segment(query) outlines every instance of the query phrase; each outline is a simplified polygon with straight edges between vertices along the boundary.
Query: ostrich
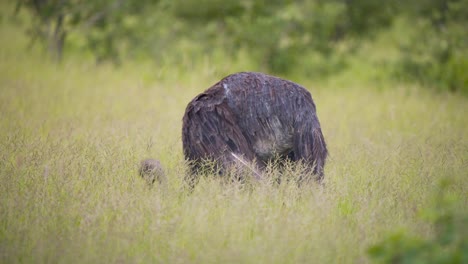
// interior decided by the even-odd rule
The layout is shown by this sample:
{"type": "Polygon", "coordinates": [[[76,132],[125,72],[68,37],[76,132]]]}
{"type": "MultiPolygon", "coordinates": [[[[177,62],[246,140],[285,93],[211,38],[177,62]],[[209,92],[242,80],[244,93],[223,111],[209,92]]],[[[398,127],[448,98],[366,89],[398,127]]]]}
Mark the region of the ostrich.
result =
{"type": "Polygon", "coordinates": [[[263,170],[268,162],[276,157],[281,160],[302,161],[315,176],[319,182],[324,178],[324,167],[327,155],[327,148],[316,112],[316,108],[310,93],[304,88],[296,83],[262,73],[248,72],[240,72],[228,76],[194,98],[187,106],[183,119],[182,138],[184,155],[191,167],[192,175],[196,175],[200,169],[204,160],[211,160],[216,162],[222,174],[230,167],[234,165],[257,164],[252,170],[258,178],[259,174],[256,168],[263,170]]]}
{"type": "Polygon", "coordinates": [[[139,169],[139,173],[142,178],[146,181],[149,186],[152,186],[156,180],[161,184],[165,184],[166,180],[165,172],[164,171],[159,161],[154,159],[146,159],[141,161],[139,169]]]}

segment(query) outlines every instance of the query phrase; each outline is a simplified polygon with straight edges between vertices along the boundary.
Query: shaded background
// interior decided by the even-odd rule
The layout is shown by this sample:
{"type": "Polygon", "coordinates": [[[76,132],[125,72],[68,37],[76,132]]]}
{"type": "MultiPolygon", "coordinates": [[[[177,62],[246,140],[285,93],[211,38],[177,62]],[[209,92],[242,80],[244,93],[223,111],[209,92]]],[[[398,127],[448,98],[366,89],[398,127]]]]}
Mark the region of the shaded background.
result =
{"type": "Polygon", "coordinates": [[[19,0],[14,10],[9,13],[18,14],[25,10],[31,15],[26,18],[16,15],[16,20],[25,26],[32,45],[40,45],[54,59],[59,61],[70,55],[85,55],[99,63],[109,61],[118,65],[130,60],[150,60],[160,67],[182,63],[188,67],[205,58],[217,58],[216,63],[221,64],[223,60],[248,59],[251,70],[263,71],[288,77],[300,76],[310,79],[328,79],[355,67],[362,68],[367,78],[417,82],[432,89],[468,92],[468,33],[468,1],[460,0],[381,1],[367,0],[330,0],[282,1],[250,0],[236,1],[202,0],[111,0],[88,1],[68,0],[19,0]]]}

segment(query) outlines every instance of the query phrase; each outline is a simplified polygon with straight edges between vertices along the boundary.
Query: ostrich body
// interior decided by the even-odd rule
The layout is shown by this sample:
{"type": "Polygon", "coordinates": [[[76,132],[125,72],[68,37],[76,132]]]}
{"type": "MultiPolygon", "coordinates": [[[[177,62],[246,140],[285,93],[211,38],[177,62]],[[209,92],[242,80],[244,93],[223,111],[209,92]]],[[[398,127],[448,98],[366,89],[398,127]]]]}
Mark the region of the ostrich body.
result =
{"type": "Polygon", "coordinates": [[[215,160],[221,167],[221,172],[236,163],[240,156],[244,160],[257,164],[262,170],[269,160],[276,158],[303,161],[317,177],[319,181],[323,178],[323,170],[327,154],[327,149],[316,113],[316,108],[310,93],[304,88],[296,83],[279,78],[260,73],[248,72],[243,72],[229,75],[193,99],[187,106],[183,120],[182,138],[185,158],[191,162],[192,173],[196,173],[202,160],[215,160]]]}
{"type": "Polygon", "coordinates": [[[146,181],[148,185],[153,185],[153,183],[157,180],[160,184],[164,184],[166,182],[166,178],[165,173],[159,161],[154,159],[146,159],[140,162],[139,173],[142,178],[146,181]]]}

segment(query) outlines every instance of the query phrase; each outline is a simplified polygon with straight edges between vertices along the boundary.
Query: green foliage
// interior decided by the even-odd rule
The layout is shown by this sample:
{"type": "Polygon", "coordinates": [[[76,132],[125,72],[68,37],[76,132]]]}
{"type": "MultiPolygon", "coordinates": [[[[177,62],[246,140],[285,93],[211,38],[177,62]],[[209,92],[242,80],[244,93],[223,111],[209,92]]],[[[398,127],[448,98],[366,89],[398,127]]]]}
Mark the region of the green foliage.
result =
{"type": "MultiPolygon", "coordinates": [[[[274,72],[285,73],[293,71],[305,54],[311,53],[327,59],[335,50],[335,43],[342,40],[348,35],[362,36],[381,27],[389,24],[388,10],[390,5],[384,4],[376,4],[372,1],[351,2],[347,1],[265,1],[261,0],[233,1],[208,0],[204,1],[132,1],[114,0],[92,1],[51,0],[33,1],[19,0],[19,6],[26,6],[36,18],[30,28],[45,40],[51,38],[44,28],[53,24],[66,34],[71,33],[81,35],[86,40],[87,46],[99,60],[104,59],[118,60],[123,54],[127,54],[135,49],[151,52],[148,46],[155,45],[176,54],[181,41],[188,40],[203,47],[203,52],[209,52],[213,50],[210,46],[220,46],[225,48],[228,54],[236,55],[240,48],[246,48],[258,62],[260,66],[274,72]],[[364,17],[361,12],[369,12],[364,17]]],[[[301,67],[308,66],[302,62],[301,67]]],[[[157,57],[161,55],[152,53],[157,57]]]]}
{"type": "Polygon", "coordinates": [[[416,80],[429,87],[434,87],[442,90],[459,91],[468,94],[468,55],[468,39],[466,35],[466,29],[468,26],[468,1],[450,0],[452,1],[424,1],[413,7],[409,12],[409,16],[417,16],[413,23],[414,28],[411,35],[402,44],[402,57],[398,65],[397,75],[410,80],[416,80]]]}
{"type": "Polygon", "coordinates": [[[170,9],[176,17],[192,22],[204,22],[212,20],[222,20],[226,17],[238,16],[242,11],[244,2],[238,1],[229,1],[207,0],[194,1],[192,0],[187,1],[181,0],[176,0],[174,1],[169,1],[170,9]]]}
{"type": "MultiPolygon", "coordinates": [[[[269,12],[260,13],[260,15],[255,12],[248,13],[239,20],[231,21],[230,28],[236,44],[247,46],[257,57],[261,64],[270,71],[278,73],[290,73],[298,68],[296,67],[306,54],[316,54],[319,58],[332,56],[331,55],[334,50],[333,42],[337,35],[337,31],[340,24],[340,19],[344,14],[345,9],[343,4],[334,2],[304,1],[306,2],[294,2],[275,8],[265,9],[269,12]]],[[[309,66],[303,62],[302,66],[309,66]]],[[[312,61],[310,67],[316,62],[312,61]]]]}
{"type": "Polygon", "coordinates": [[[377,30],[390,25],[396,14],[397,8],[397,1],[385,1],[385,2],[369,0],[358,0],[360,1],[353,0],[343,1],[346,7],[345,18],[341,31],[348,32],[361,36],[374,33],[377,30]]]}
{"type": "Polygon", "coordinates": [[[98,61],[107,60],[111,60],[118,62],[123,51],[128,48],[134,48],[128,43],[133,43],[136,39],[144,24],[140,19],[145,13],[144,11],[151,7],[156,1],[147,0],[137,1],[113,0],[87,1],[59,0],[17,0],[17,11],[26,8],[32,16],[28,32],[33,42],[37,40],[46,44],[49,52],[54,59],[61,60],[64,47],[70,35],[76,35],[84,39],[84,46],[93,53],[98,61]]]}
{"type": "Polygon", "coordinates": [[[206,0],[111,0],[89,1],[59,0],[17,0],[17,10],[29,10],[30,22],[28,32],[31,42],[42,42],[53,58],[60,60],[64,51],[71,50],[83,54],[92,54],[97,62],[112,61],[118,64],[128,59],[152,60],[158,65],[175,64],[190,60],[193,65],[198,58],[223,56],[227,60],[234,60],[241,54],[246,54],[252,62],[256,70],[291,76],[308,76],[315,79],[329,78],[341,73],[351,65],[351,61],[368,60],[371,55],[367,53],[366,47],[375,43],[375,39],[391,30],[394,22],[404,20],[406,29],[397,36],[397,40],[379,44],[378,49],[398,49],[398,54],[387,55],[377,67],[383,64],[395,65],[381,70],[387,78],[396,76],[397,81],[418,82],[427,87],[468,94],[468,47],[466,33],[468,25],[468,2],[463,0],[383,1],[317,0],[283,1],[250,0],[238,1],[206,0]]]}
{"type": "Polygon", "coordinates": [[[468,263],[468,233],[466,228],[468,224],[468,213],[464,207],[458,208],[459,204],[456,199],[451,193],[449,180],[444,179],[440,181],[438,193],[434,202],[435,206],[423,212],[428,220],[433,226],[434,234],[426,239],[411,237],[402,232],[398,232],[390,235],[377,244],[368,249],[368,254],[375,260],[380,263],[431,263],[435,264],[450,263],[468,263]]]}

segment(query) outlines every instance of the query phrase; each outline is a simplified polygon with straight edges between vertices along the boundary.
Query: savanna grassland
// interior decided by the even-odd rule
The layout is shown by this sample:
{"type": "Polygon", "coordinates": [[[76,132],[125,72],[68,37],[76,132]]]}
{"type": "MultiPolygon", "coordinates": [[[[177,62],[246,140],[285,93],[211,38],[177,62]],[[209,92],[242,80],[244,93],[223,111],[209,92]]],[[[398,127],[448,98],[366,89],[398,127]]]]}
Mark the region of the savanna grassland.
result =
{"type": "MultiPolygon", "coordinates": [[[[105,64],[97,65],[80,58],[69,58],[57,66],[36,49],[26,50],[27,40],[21,32],[7,23],[1,23],[0,36],[0,263],[369,263],[368,248],[396,230],[423,239],[432,236],[435,231],[427,216],[440,200],[447,200],[457,217],[468,213],[468,98],[457,93],[435,92],[413,85],[367,80],[355,82],[354,77],[367,73],[365,67],[351,70],[336,81],[314,83],[305,76],[293,80],[308,88],[316,103],[323,131],[330,150],[324,185],[311,183],[300,186],[286,180],[279,185],[270,181],[228,184],[215,177],[203,177],[192,193],[184,187],[183,177],[186,171],[181,144],[181,120],[187,103],[196,95],[229,73],[244,70],[254,70],[242,56],[234,61],[202,57],[193,65],[185,61],[180,62],[181,67],[134,62],[117,67],[105,64]],[[168,185],[149,187],[137,174],[138,162],[147,156],[159,159],[167,171],[168,185]]],[[[284,174],[293,178],[300,172],[292,168],[284,174]]],[[[460,232],[467,232],[462,222],[460,232]]]]}

